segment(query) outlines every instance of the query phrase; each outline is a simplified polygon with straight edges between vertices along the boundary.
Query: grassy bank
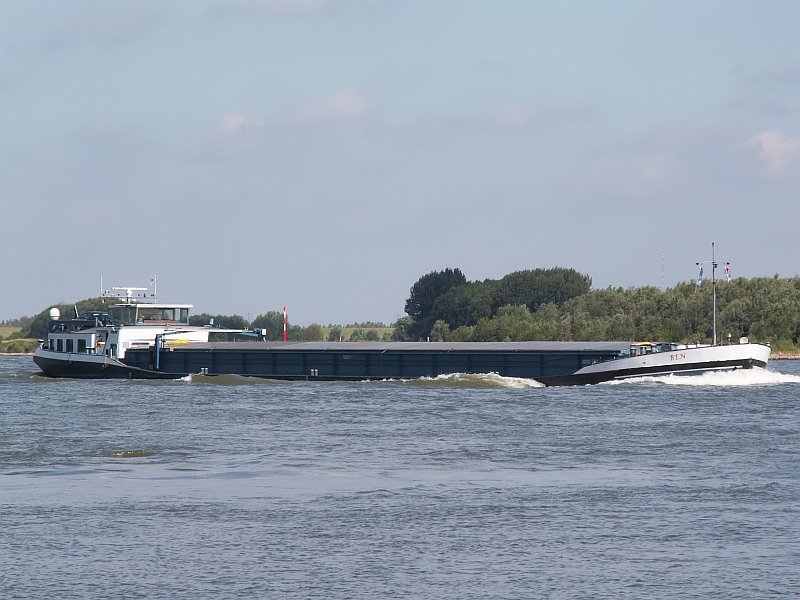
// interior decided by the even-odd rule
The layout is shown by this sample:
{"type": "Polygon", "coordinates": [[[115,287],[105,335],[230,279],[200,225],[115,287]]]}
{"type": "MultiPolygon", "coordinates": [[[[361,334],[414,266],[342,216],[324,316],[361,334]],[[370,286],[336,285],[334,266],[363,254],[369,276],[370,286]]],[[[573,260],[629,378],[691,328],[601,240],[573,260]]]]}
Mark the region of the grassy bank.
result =
{"type": "MultiPolygon", "coordinates": [[[[377,335],[379,340],[383,340],[385,336],[390,336],[394,333],[394,328],[390,327],[379,328],[375,327],[343,327],[341,336],[343,341],[349,341],[356,330],[362,330],[365,334],[370,331],[374,331],[377,335]]],[[[322,335],[324,340],[327,340],[331,330],[331,327],[322,327],[322,335]]]]}
{"type": "Polygon", "coordinates": [[[0,341],[0,354],[32,354],[38,343],[38,339],[15,339],[13,340],[6,340],[0,341]]]}
{"type": "Polygon", "coordinates": [[[800,351],[787,352],[785,351],[774,351],[770,356],[770,360],[795,360],[800,359],[800,351]]]}
{"type": "Polygon", "coordinates": [[[0,340],[4,340],[15,334],[21,330],[21,327],[0,326],[0,340]]]}
{"type": "Polygon", "coordinates": [[[37,339],[32,338],[8,339],[13,335],[18,333],[22,328],[19,327],[0,326],[0,353],[5,354],[29,354],[33,352],[38,342],[37,339]]]}

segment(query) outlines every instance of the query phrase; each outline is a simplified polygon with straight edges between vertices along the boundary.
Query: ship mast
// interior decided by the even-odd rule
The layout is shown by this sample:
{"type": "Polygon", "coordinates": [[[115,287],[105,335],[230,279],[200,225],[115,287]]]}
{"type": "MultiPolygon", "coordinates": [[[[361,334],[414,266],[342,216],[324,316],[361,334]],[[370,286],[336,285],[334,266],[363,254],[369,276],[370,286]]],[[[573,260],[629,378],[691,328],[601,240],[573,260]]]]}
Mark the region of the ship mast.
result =
{"type": "MultiPolygon", "coordinates": [[[[716,261],[715,254],[715,243],[712,242],[712,261],[699,261],[695,264],[699,266],[710,264],[712,269],[712,313],[713,317],[712,326],[712,337],[713,335],[712,344],[713,346],[717,345],[717,329],[716,322],[717,324],[716,305],[716,281],[715,272],[719,263],[716,261]]],[[[730,264],[729,262],[725,262],[727,268],[730,264]]],[[[725,273],[730,273],[727,269],[725,273]]]]}

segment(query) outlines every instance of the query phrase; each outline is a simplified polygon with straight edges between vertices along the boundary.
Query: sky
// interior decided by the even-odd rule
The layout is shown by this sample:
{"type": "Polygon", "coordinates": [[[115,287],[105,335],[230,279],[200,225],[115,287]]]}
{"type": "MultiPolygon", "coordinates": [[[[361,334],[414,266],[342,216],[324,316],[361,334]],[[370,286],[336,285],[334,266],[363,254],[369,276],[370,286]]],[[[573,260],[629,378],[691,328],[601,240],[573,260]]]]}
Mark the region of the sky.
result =
{"type": "Polygon", "coordinates": [[[697,277],[696,261],[709,260],[714,241],[718,260],[731,262],[733,276],[797,276],[800,214],[800,3],[789,0],[607,0],[333,0],[55,1],[6,0],[0,4],[0,202],[3,246],[0,261],[0,320],[37,313],[53,304],[97,296],[101,286],[144,286],[156,275],[160,301],[194,303],[194,312],[255,316],[287,305],[292,324],[393,321],[402,316],[411,285],[427,272],[458,266],[469,280],[497,279],[519,269],[571,267],[592,277],[594,287],[671,286],[697,277]]]}

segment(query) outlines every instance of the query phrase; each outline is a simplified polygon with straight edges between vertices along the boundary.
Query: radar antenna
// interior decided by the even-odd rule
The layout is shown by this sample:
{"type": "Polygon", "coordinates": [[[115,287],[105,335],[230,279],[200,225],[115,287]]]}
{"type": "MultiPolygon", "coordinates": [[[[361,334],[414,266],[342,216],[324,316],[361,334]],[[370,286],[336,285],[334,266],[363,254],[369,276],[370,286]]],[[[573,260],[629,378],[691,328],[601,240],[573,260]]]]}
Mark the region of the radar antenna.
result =
{"type": "Polygon", "coordinates": [[[101,296],[104,298],[114,298],[123,299],[128,303],[141,301],[148,302],[155,302],[157,295],[157,282],[155,276],[150,279],[150,287],[123,286],[113,287],[107,290],[101,290],[101,296]]]}

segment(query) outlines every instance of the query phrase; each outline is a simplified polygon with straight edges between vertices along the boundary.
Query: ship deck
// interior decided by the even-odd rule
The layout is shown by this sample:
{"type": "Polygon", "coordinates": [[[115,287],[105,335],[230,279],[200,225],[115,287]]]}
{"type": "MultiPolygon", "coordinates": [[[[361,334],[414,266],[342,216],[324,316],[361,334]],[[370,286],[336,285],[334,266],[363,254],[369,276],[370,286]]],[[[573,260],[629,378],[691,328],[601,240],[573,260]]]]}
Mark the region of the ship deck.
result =
{"type": "Polygon", "coordinates": [[[430,377],[455,373],[494,373],[510,377],[536,378],[568,375],[587,365],[616,358],[622,350],[629,348],[630,342],[387,342],[277,342],[248,341],[173,344],[161,349],[134,349],[127,352],[125,362],[137,367],[175,373],[231,374],[279,379],[336,380],[409,378],[430,377]]]}

